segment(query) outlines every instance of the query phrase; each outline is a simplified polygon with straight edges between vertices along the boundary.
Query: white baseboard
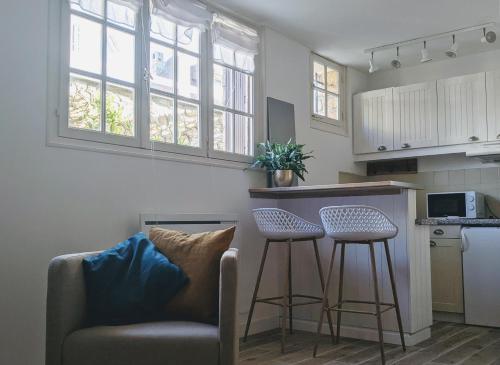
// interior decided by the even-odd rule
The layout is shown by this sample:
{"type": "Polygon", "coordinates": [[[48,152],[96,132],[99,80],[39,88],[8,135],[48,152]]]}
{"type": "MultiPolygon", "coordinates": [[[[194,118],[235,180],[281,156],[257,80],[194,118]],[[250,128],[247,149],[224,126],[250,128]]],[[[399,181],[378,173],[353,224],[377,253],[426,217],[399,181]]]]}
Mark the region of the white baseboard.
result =
{"type": "MultiPolygon", "coordinates": [[[[279,320],[280,316],[269,316],[260,318],[252,319],[251,325],[249,331],[249,335],[255,334],[275,329],[280,327],[279,320]]],[[[244,335],[246,324],[246,318],[245,321],[240,321],[239,330],[239,334],[242,338],[244,335]]]]}
{"type": "MultiPolygon", "coordinates": [[[[346,326],[341,326],[341,336],[344,337],[353,338],[371,341],[378,341],[378,331],[373,328],[369,328],[346,326]]],[[[258,333],[280,327],[280,317],[269,317],[253,321],[250,329],[250,333],[258,333]]],[[[406,346],[413,346],[429,338],[431,334],[430,328],[426,328],[414,333],[404,333],[406,346]]],[[[294,329],[310,332],[317,332],[317,322],[308,320],[294,319],[293,321],[294,329]]],[[[384,330],[384,342],[387,343],[399,345],[400,343],[400,339],[399,332],[384,330]]],[[[322,329],[322,334],[330,334],[328,324],[324,323],[322,329]]],[[[244,324],[240,324],[240,331],[241,337],[244,333],[244,324]]]]}

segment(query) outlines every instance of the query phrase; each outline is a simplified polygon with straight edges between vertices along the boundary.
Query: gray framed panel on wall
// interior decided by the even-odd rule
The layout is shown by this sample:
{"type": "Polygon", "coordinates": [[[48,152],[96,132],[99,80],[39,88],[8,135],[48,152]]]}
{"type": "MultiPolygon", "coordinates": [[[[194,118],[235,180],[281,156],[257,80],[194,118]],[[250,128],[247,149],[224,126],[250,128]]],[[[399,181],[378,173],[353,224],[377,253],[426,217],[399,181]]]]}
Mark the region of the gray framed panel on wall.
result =
{"type": "MultiPolygon", "coordinates": [[[[295,123],[294,104],[269,97],[267,97],[267,135],[270,142],[286,144],[290,139],[293,143],[296,141],[295,130],[295,123]]],[[[273,187],[273,180],[271,174],[268,174],[267,181],[267,187],[273,187]]],[[[293,184],[294,186],[298,185],[297,177],[295,177],[293,184]]]]}
{"type": "Polygon", "coordinates": [[[271,142],[282,143],[286,143],[290,139],[295,143],[295,126],[294,105],[290,103],[269,97],[267,99],[267,126],[268,138],[271,142]]]}

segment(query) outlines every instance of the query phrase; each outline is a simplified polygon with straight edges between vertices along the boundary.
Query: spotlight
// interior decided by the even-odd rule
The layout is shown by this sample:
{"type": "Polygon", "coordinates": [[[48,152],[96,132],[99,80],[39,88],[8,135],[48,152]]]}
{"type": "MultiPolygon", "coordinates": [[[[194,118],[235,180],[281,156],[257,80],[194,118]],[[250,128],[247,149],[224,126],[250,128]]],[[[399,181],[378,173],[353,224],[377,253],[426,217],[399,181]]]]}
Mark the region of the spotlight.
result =
{"type": "Polygon", "coordinates": [[[423,44],[423,48],[421,51],[421,57],[420,62],[423,63],[431,61],[432,59],[430,56],[429,52],[426,47],[426,41],[424,41],[423,44]]]}
{"type": "Polygon", "coordinates": [[[378,71],[378,67],[375,65],[374,58],[374,52],[371,52],[371,56],[369,60],[369,73],[373,73],[377,71],[378,71]]]}
{"type": "Polygon", "coordinates": [[[481,38],[481,42],[485,44],[488,43],[494,43],[496,40],[496,34],[494,31],[490,31],[486,32],[486,28],[483,28],[483,35],[481,38]]]}
{"type": "Polygon", "coordinates": [[[445,52],[446,56],[450,57],[451,58],[457,58],[458,44],[455,40],[455,35],[453,35],[452,38],[452,46],[445,52]]]}
{"type": "Polygon", "coordinates": [[[401,67],[401,64],[399,54],[399,47],[396,47],[396,58],[391,61],[391,65],[392,67],[397,69],[401,67]]]}

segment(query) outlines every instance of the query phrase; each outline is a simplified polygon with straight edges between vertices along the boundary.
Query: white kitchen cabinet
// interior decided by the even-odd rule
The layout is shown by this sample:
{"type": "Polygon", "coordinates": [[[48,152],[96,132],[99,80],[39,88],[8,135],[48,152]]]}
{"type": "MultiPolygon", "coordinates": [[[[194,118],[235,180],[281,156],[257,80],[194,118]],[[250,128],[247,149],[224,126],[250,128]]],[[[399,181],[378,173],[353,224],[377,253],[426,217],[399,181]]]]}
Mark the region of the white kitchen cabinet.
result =
{"type": "Polygon", "coordinates": [[[486,141],[488,136],[487,130],[486,109],[486,86],[485,73],[454,77],[437,81],[438,101],[438,123],[439,145],[463,144],[466,143],[486,141]]]}
{"type": "Polygon", "coordinates": [[[488,134],[488,141],[500,141],[500,71],[492,71],[486,73],[486,83],[487,105],[488,134]]]}
{"type": "Polygon", "coordinates": [[[431,273],[433,310],[447,312],[460,313],[464,313],[463,290],[461,239],[455,239],[447,238],[445,239],[431,238],[431,273]]]}
{"type": "Polygon", "coordinates": [[[393,88],[393,94],[394,116],[394,150],[417,148],[436,146],[438,142],[437,111],[437,83],[435,81],[393,88]]]}
{"type": "Polygon", "coordinates": [[[353,105],[353,127],[354,149],[354,153],[365,153],[389,151],[393,150],[394,145],[393,122],[393,88],[378,90],[361,93],[354,96],[353,105]]]}

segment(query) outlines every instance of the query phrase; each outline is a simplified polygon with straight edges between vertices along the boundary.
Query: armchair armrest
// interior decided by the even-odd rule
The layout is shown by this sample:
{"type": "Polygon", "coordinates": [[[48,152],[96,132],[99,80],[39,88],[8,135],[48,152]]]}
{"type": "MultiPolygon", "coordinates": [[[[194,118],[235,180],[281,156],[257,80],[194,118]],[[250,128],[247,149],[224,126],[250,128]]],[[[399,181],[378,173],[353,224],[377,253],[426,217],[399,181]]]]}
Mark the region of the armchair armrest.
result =
{"type": "Polygon", "coordinates": [[[236,365],[239,354],[238,317],[238,303],[237,298],[238,276],[238,250],[233,247],[224,253],[221,259],[220,266],[219,304],[219,330],[220,352],[220,365],[236,365]]]}
{"type": "Polygon", "coordinates": [[[72,332],[84,326],[86,306],[85,284],[82,264],[82,259],[88,256],[97,254],[99,252],[90,252],[88,253],[71,254],[56,257],[51,260],[48,271],[47,297],[46,318],[46,365],[61,365],[62,346],[65,338],[72,332]]]}

